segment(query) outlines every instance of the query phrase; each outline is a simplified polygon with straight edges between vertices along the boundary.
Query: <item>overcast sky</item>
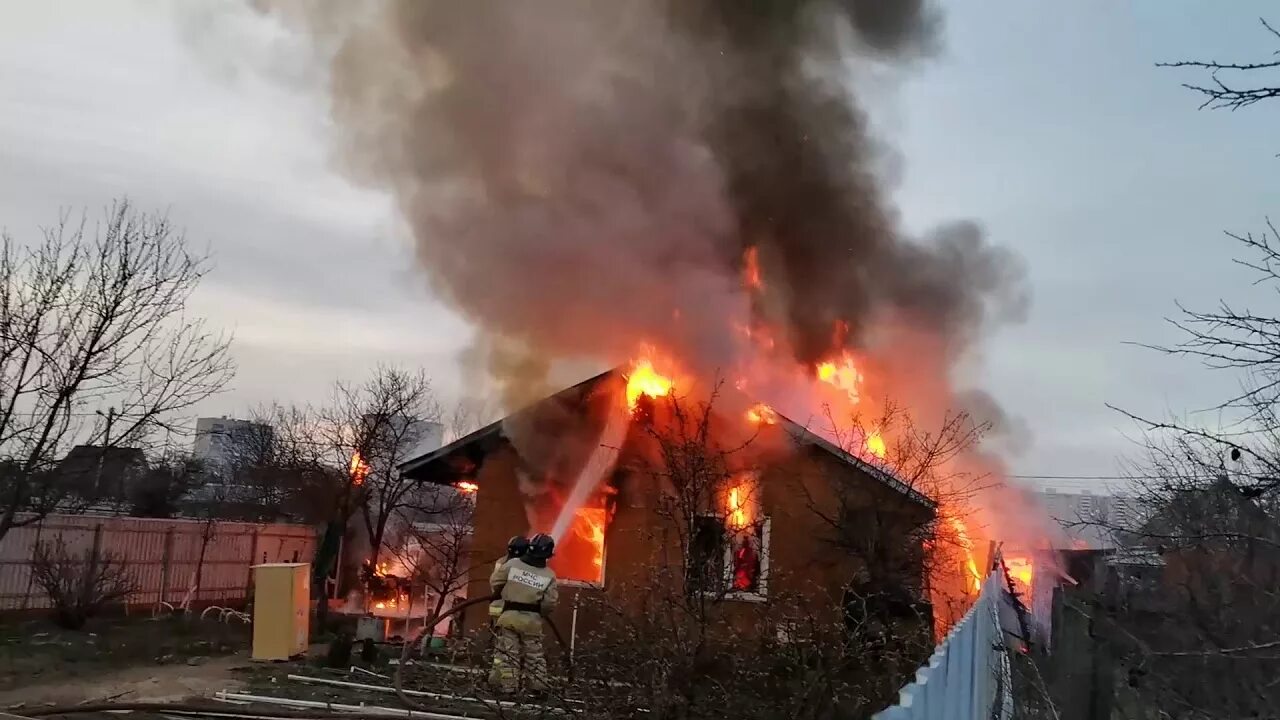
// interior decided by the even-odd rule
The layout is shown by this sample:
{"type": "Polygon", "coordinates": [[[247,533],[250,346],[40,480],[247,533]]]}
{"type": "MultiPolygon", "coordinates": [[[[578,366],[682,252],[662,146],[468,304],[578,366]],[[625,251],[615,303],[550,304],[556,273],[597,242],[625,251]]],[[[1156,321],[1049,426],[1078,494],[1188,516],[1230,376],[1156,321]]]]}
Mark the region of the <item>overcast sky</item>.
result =
{"type": "MultiPolygon", "coordinates": [[[[1030,447],[1011,460],[1016,473],[1030,475],[1114,475],[1121,456],[1133,452],[1132,429],[1106,403],[1156,415],[1202,408],[1239,382],[1129,345],[1176,339],[1164,322],[1177,301],[1202,306],[1224,296],[1244,298],[1250,278],[1233,265],[1223,230],[1256,231],[1274,208],[1280,139],[1272,131],[1280,103],[1236,113],[1197,111],[1198,99],[1178,85],[1187,76],[1153,67],[1156,61],[1196,57],[1255,60],[1278,49],[1256,22],[1273,6],[1260,1],[1213,2],[1081,0],[1049,4],[1012,0],[947,3],[946,52],[913,73],[903,86],[876,95],[875,117],[882,136],[902,151],[895,198],[909,229],[921,231],[949,219],[980,220],[996,243],[1016,249],[1027,262],[1034,296],[1027,323],[1003,330],[986,343],[980,381],[1030,428],[1030,447]]],[[[234,332],[239,374],[231,390],[206,404],[203,413],[236,415],[257,402],[321,400],[334,377],[358,377],[376,360],[425,365],[446,395],[460,384],[455,357],[470,335],[466,324],[435,300],[411,258],[406,234],[386,197],[352,187],[331,169],[324,98],[306,89],[313,69],[291,65],[288,40],[229,4],[165,3],[158,0],[0,1],[0,227],[28,238],[65,208],[99,208],[125,193],[142,207],[166,210],[196,244],[210,249],[217,265],[199,291],[195,310],[234,332]]]]}

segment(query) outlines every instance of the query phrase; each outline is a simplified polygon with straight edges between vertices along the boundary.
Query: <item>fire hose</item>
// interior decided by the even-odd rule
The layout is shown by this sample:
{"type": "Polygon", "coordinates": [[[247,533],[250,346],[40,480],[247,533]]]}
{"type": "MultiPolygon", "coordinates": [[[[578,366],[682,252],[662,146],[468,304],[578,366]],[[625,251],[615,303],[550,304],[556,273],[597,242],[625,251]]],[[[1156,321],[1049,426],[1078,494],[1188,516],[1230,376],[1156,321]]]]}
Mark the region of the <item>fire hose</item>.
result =
{"type": "MultiPolygon", "coordinates": [[[[403,691],[403,670],[407,663],[413,647],[418,640],[416,636],[406,638],[402,646],[401,655],[392,678],[396,696],[409,708],[418,710],[429,711],[427,706],[413,699],[403,691]]],[[[441,621],[458,613],[467,608],[480,603],[487,603],[500,598],[496,593],[468,600],[438,612],[424,622],[421,635],[424,636],[441,621]]],[[[562,649],[567,648],[564,638],[551,618],[544,615],[543,617],[562,649]]],[[[568,653],[565,657],[566,670],[569,680],[573,679],[573,665],[568,653]]]]}

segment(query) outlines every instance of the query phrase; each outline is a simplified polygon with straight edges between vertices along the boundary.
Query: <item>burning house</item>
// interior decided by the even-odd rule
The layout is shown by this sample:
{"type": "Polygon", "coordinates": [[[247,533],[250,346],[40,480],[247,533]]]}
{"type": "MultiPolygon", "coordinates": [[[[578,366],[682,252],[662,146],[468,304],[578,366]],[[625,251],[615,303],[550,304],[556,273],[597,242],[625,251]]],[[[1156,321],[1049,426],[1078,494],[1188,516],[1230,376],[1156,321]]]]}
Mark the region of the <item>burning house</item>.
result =
{"type": "Polygon", "coordinates": [[[861,546],[896,549],[876,562],[923,583],[908,547],[955,545],[962,593],[975,594],[983,569],[974,549],[993,537],[1040,543],[1040,518],[1000,489],[1002,439],[1017,440],[1017,426],[974,381],[982,342],[995,328],[1023,317],[1029,295],[1018,255],[991,243],[977,222],[961,219],[921,230],[904,221],[883,173],[898,174],[891,137],[880,137],[858,85],[887,65],[910,66],[939,46],[942,18],[934,3],[857,0],[747,4],[722,0],[657,3],[469,3],[393,0],[373,6],[263,4],[303,36],[327,71],[334,136],[343,169],[364,186],[388,192],[404,220],[433,291],[477,330],[464,368],[513,415],[448,446],[398,465],[410,480],[476,490],[469,595],[485,594],[482,576],[513,533],[547,530],[558,539],[557,572],[587,593],[632,602],[643,575],[665,574],[718,591],[739,608],[791,594],[839,593],[866,564],[875,580],[886,575],[861,546]],[[715,402],[716,432],[702,433],[667,402],[676,390],[715,402]],[[710,472],[670,471],[680,434],[705,435],[710,472]],[[577,361],[621,368],[556,394],[555,370],[577,361]],[[896,459],[930,477],[927,497],[885,471],[896,459]],[[684,502],[678,531],[662,532],[676,500],[684,502]],[[915,527],[927,517],[937,531],[920,538],[915,527]]]}
{"type": "MultiPolygon", "coordinates": [[[[938,512],[934,502],[874,463],[796,424],[765,406],[752,406],[742,415],[752,434],[733,446],[742,457],[708,472],[683,472],[670,454],[674,446],[697,456],[708,450],[686,438],[668,442],[681,403],[670,398],[671,384],[644,362],[629,369],[606,372],[545,399],[434,452],[412,459],[401,467],[406,476],[425,483],[475,488],[474,533],[470,550],[469,598],[488,595],[488,573],[513,534],[548,532],[558,539],[552,564],[568,597],[552,621],[579,636],[598,622],[584,609],[588,598],[622,612],[642,612],[644,596],[665,582],[683,586],[676,591],[713,594],[727,619],[748,614],[757,607],[799,605],[837,612],[856,579],[873,579],[920,606],[927,596],[921,542],[938,512]]],[[[486,608],[476,605],[465,617],[464,628],[473,631],[486,625],[486,608]]],[[[684,458],[694,464],[706,458],[684,458]]]]}

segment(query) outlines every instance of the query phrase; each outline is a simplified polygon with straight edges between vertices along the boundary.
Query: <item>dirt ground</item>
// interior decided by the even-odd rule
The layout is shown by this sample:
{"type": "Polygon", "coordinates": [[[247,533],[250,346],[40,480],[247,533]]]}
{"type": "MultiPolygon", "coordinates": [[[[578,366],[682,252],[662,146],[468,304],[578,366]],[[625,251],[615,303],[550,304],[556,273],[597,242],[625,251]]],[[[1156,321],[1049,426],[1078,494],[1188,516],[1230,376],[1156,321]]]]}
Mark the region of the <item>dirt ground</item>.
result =
{"type": "Polygon", "coordinates": [[[113,700],[120,701],[173,700],[244,687],[248,673],[249,630],[246,626],[227,625],[212,619],[180,618],[122,618],[97,620],[82,631],[65,631],[43,621],[0,623],[0,708],[113,700]]]}
{"type": "MultiPolygon", "coordinates": [[[[394,671],[388,660],[401,654],[399,646],[378,646],[374,657],[361,659],[359,649],[339,667],[328,667],[327,645],[313,645],[305,658],[285,663],[257,663],[249,660],[251,637],[249,627],[193,618],[123,618],[97,621],[82,631],[61,630],[46,622],[0,623],[0,712],[45,706],[105,702],[165,702],[209,697],[222,690],[313,700],[395,706],[400,702],[390,693],[306,683],[289,679],[289,674],[387,686],[394,671]]],[[[485,692],[486,668],[471,669],[428,661],[406,670],[406,686],[462,697],[485,692]]],[[[453,703],[442,697],[434,703],[461,711],[474,708],[474,703],[453,703]]]]}
{"type": "Polygon", "coordinates": [[[137,667],[105,672],[98,676],[71,683],[51,679],[33,685],[0,692],[0,708],[7,709],[45,705],[61,705],[98,702],[175,701],[210,696],[220,690],[239,691],[246,685],[243,674],[236,671],[246,663],[245,657],[216,658],[197,666],[188,665],[137,667]]]}

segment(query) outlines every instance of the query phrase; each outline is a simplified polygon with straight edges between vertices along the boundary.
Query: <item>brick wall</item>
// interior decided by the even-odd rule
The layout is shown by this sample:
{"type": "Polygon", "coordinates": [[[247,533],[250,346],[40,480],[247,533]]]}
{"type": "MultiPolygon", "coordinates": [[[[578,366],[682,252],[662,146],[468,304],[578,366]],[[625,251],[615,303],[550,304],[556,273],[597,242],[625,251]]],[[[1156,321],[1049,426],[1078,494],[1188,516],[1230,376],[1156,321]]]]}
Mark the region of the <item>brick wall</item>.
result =
{"type": "MultiPolygon", "coordinates": [[[[761,475],[761,510],[770,520],[768,591],[770,604],[728,599],[716,606],[736,630],[744,633],[761,612],[785,613],[784,603],[805,603],[807,612],[817,608],[836,614],[842,590],[855,571],[855,561],[833,546],[830,522],[840,504],[862,505],[888,517],[901,516],[905,527],[929,511],[822,449],[807,447],[769,466],[761,475]]],[[[667,566],[679,577],[680,547],[667,521],[656,512],[659,494],[652,479],[643,474],[621,471],[615,476],[617,509],[606,533],[605,581],[602,588],[561,585],[561,603],[550,618],[568,642],[574,622],[573,607],[577,594],[584,601],[575,624],[579,643],[601,625],[600,611],[587,600],[603,600],[615,609],[638,612],[653,571],[667,566]]],[[[478,486],[473,556],[473,572],[467,595],[475,598],[489,593],[487,578],[495,560],[505,554],[507,539],[528,529],[516,475],[516,454],[505,444],[487,455],[475,475],[478,486]]],[[[471,633],[488,627],[487,608],[478,606],[468,609],[463,628],[471,633]]]]}

